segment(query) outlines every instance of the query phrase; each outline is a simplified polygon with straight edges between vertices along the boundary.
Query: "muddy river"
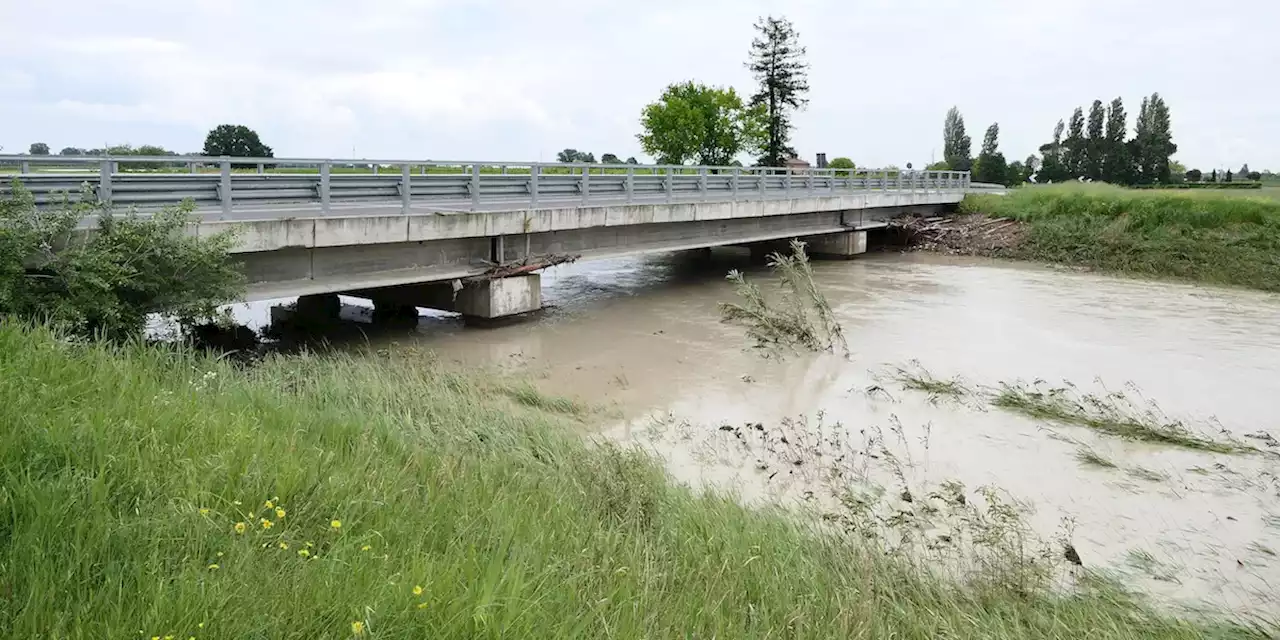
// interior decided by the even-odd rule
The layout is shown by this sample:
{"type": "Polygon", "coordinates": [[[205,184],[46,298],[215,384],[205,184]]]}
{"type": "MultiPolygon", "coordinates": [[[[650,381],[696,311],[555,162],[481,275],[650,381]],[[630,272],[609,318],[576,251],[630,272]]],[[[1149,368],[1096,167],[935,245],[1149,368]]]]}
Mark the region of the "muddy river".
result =
{"type": "MultiPolygon", "coordinates": [[[[735,297],[723,274],[736,267],[763,281],[771,275],[742,254],[718,251],[711,256],[665,255],[559,267],[544,276],[545,313],[534,319],[495,329],[469,329],[446,315],[424,316],[415,328],[367,330],[360,338],[382,346],[412,342],[434,349],[444,361],[495,368],[529,377],[545,392],[578,398],[597,408],[586,428],[644,445],[664,458],[673,476],[695,485],[712,485],[751,501],[787,495],[770,460],[734,452],[731,428],[842,429],[865,440],[873,432],[896,451],[898,481],[917,489],[953,479],[970,488],[993,485],[1033,510],[1027,518],[1045,538],[1067,533],[1086,567],[1106,568],[1124,581],[1179,607],[1205,606],[1245,613],[1280,614],[1280,458],[1263,455],[1227,455],[1127,441],[1080,426],[1056,424],[1000,409],[974,397],[943,397],[905,388],[891,373],[900,366],[982,390],[1013,381],[1076,385],[1081,394],[1123,393],[1131,402],[1210,435],[1234,439],[1265,431],[1280,436],[1280,297],[1261,293],[1129,280],[1029,265],[924,255],[878,254],[852,261],[815,263],[816,279],[844,326],[851,355],[801,354],[766,359],[749,347],[742,328],[720,322],[717,304],[735,297]],[[1115,466],[1088,464],[1080,458],[1087,449],[1115,466]]],[[[235,311],[252,325],[264,322],[262,305],[235,311]]]]}

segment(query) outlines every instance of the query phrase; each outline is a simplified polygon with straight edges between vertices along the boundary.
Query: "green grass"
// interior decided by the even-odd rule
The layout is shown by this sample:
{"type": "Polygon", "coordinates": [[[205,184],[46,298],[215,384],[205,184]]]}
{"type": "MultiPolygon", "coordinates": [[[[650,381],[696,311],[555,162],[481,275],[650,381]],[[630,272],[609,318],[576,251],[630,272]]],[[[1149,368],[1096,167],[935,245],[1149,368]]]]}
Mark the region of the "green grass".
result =
{"type": "Polygon", "coordinates": [[[1181,621],[1153,612],[1105,581],[1072,593],[1022,593],[962,586],[924,575],[853,540],[820,533],[806,521],[673,487],[650,458],[581,440],[554,401],[512,401],[505,381],[445,372],[413,353],[351,357],[270,357],[251,370],[166,348],[74,344],[40,331],[0,322],[0,629],[12,638],[350,638],[356,621],[367,638],[1020,638],[1035,637],[1144,638],[1263,637],[1261,629],[1181,621]]]}
{"type": "Polygon", "coordinates": [[[1087,447],[1082,447],[1077,449],[1075,456],[1082,465],[1100,468],[1105,468],[1109,469],[1118,467],[1115,463],[1092,449],[1087,447]]]}
{"type": "Polygon", "coordinates": [[[894,380],[901,384],[904,389],[924,392],[935,398],[944,397],[959,398],[970,393],[963,380],[958,376],[950,379],[938,379],[916,362],[912,362],[907,368],[897,367],[891,375],[894,380]]]}
{"type": "Polygon", "coordinates": [[[1123,274],[1176,278],[1214,284],[1249,287],[1269,291],[1280,291],[1280,204],[1274,188],[1246,192],[1129,190],[1107,185],[1071,184],[1027,187],[1011,190],[1006,196],[968,195],[961,207],[964,211],[1021,220],[1029,225],[1025,241],[1000,253],[1008,257],[1083,266],[1123,274]]]}

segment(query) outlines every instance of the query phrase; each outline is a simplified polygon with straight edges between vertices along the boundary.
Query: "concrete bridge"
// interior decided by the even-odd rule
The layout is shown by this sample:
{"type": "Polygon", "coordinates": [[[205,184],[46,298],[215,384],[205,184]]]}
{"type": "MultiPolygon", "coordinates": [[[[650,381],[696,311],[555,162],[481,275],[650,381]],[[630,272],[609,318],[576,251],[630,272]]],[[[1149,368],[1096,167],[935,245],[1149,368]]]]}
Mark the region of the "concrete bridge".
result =
{"type": "MultiPolygon", "coordinates": [[[[381,313],[399,313],[411,307],[439,308],[485,319],[536,311],[541,305],[538,269],[568,259],[581,260],[729,245],[757,246],[791,238],[806,239],[814,256],[849,257],[866,251],[866,232],[905,212],[930,213],[958,203],[973,186],[966,172],[932,171],[813,169],[413,161],[143,157],[88,158],[0,156],[0,162],[19,165],[17,177],[42,206],[68,194],[147,212],[187,200],[194,202],[199,220],[188,232],[202,236],[234,229],[238,237],[233,251],[248,277],[248,300],[301,296],[299,307],[332,308],[337,293],[370,299],[381,313]]],[[[11,189],[6,179],[0,197],[11,189]]]]}

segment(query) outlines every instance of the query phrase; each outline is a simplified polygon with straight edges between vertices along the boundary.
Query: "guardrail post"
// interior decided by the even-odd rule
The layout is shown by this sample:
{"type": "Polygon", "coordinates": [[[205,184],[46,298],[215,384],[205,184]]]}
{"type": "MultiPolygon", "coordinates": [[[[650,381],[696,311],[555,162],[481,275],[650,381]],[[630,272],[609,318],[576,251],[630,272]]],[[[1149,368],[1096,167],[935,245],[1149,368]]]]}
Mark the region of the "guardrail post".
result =
{"type": "Polygon", "coordinates": [[[26,174],[30,173],[30,161],[24,160],[20,162],[20,174],[26,174]]]}
{"type": "Polygon", "coordinates": [[[734,167],[731,181],[732,199],[737,200],[739,195],[741,171],[741,167],[734,167]]]}
{"type": "Polygon", "coordinates": [[[111,205],[112,199],[112,175],[113,163],[109,160],[103,160],[100,165],[100,170],[98,196],[100,203],[107,205],[111,205]]]}
{"type": "Polygon", "coordinates": [[[197,173],[197,163],[193,161],[187,163],[189,173],[193,174],[197,173]]]}
{"type": "Polygon", "coordinates": [[[378,163],[374,163],[370,166],[372,167],[372,172],[375,176],[379,175],[379,169],[380,167],[378,163]]]}
{"type": "Polygon", "coordinates": [[[529,188],[531,196],[531,208],[537,208],[539,200],[539,179],[541,166],[536,164],[530,166],[530,175],[529,188]]]}
{"type": "Polygon", "coordinates": [[[673,202],[673,188],[674,184],[673,179],[673,168],[669,166],[666,169],[666,175],[664,179],[664,188],[666,192],[666,199],[667,203],[673,202]]]}
{"type": "Polygon", "coordinates": [[[634,167],[628,167],[627,172],[625,185],[626,201],[629,204],[634,202],[634,185],[635,171],[634,167]]]}
{"type": "Polygon", "coordinates": [[[480,172],[481,166],[477,163],[472,164],[470,185],[471,193],[472,211],[478,211],[480,203],[480,172]]]}
{"type": "Polygon", "coordinates": [[[226,156],[222,156],[220,160],[220,195],[222,217],[230,216],[232,209],[231,167],[230,159],[226,156]]]}
{"type": "Polygon", "coordinates": [[[322,213],[326,214],[330,213],[331,205],[331,186],[330,182],[331,174],[331,163],[328,161],[323,161],[320,167],[320,178],[319,193],[322,213]]]}
{"type": "Polygon", "coordinates": [[[580,187],[582,196],[582,202],[585,206],[588,202],[590,194],[590,167],[583,167],[582,172],[582,179],[580,183],[580,187]]]}
{"type": "Polygon", "coordinates": [[[401,170],[401,182],[400,187],[401,191],[400,195],[401,197],[402,213],[406,215],[410,213],[412,196],[411,183],[412,166],[407,163],[402,165],[401,170]]]}
{"type": "Polygon", "coordinates": [[[257,166],[257,174],[261,175],[265,173],[265,168],[264,163],[258,163],[257,166]]]}
{"type": "Polygon", "coordinates": [[[784,179],[784,184],[785,194],[789,199],[792,194],[792,181],[793,173],[791,169],[787,167],[784,179]]]}
{"type": "Polygon", "coordinates": [[[708,198],[708,170],[705,166],[699,169],[699,189],[701,194],[701,198],[705,200],[708,198]]]}

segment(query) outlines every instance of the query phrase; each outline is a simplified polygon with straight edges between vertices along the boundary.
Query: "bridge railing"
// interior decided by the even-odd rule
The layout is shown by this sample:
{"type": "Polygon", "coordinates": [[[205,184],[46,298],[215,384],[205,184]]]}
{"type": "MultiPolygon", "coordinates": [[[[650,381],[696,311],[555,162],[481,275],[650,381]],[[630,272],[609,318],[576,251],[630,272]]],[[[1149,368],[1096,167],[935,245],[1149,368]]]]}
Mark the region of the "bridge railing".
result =
{"type": "Polygon", "coordinates": [[[97,201],[117,206],[158,207],[192,199],[200,209],[229,217],[235,208],[267,212],[273,206],[307,205],[326,215],[352,206],[397,208],[408,214],[415,206],[444,211],[477,211],[486,208],[556,206],[584,204],[659,203],[798,197],[868,191],[956,191],[970,188],[968,172],[879,169],[716,167],[671,165],[417,161],[177,156],[107,156],[103,157],[0,155],[0,198],[11,192],[10,179],[19,180],[41,205],[64,198],[76,200],[86,195],[97,201]]]}

